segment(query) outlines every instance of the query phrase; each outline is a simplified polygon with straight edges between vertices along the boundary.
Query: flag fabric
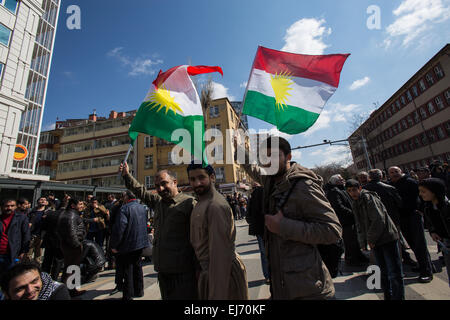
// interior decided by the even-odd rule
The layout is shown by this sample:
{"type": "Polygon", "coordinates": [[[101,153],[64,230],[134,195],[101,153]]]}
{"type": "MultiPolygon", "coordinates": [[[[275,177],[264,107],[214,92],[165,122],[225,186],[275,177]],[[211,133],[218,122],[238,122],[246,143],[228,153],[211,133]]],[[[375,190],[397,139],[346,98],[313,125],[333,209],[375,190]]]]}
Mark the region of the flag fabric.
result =
{"type": "Polygon", "coordinates": [[[305,131],[315,123],[328,99],[333,95],[339,84],[341,70],[349,54],[315,55],[303,55],[274,50],[259,46],[256,55],[251,72],[245,95],[243,114],[252,116],[275,125],[279,131],[290,134],[297,134],[305,131]]]}
{"type": "Polygon", "coordinates": [[[143,133],[158,137],[172,143],[178,144],[193,155],[196,159],[207,161],[202,157],[204,148],[204,117],[200,99],[190,76],[206,73],[215,72],[223,73],[221,68],[216,66],[190,66],[185,65],[173,67],[165,72],[160,71],[134,118],[129,129],[129,134],[133,144],[139,133],[143,133]],[[186,140],[182,138],[172,139],[172,133],[177,129],[186,129],[190,134],[190,139],[186,140]]]}

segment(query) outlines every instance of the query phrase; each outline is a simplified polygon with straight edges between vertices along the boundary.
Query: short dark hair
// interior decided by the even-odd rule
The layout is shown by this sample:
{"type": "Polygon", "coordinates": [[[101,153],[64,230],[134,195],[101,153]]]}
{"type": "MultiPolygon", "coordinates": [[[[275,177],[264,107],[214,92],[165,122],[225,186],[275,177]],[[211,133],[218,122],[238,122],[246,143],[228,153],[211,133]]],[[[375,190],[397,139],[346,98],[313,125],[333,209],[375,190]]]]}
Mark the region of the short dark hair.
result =
{"type": "Polygon", "coordinates": [[[15,265],[5,272],[4,272],[2,276],[1,275],[0,286],[1,288],[4,293],[8,293],[10,281],[16,277],[21,275],[32,270],[34,270],[38,271],[39,275],[41,274],[41,270],[39,265],[36,262],[32,261],[25,261],[27,262],[22,262],[15,265]]]}
{"type": "Polygon", "coordinates": [[[268,138],[261,143],[260,147],[263,148],[267,148],[267,150],[271,149],[272,141],[274,140],[278,140],[279,149],[282,151],[285,156],[289,155],[291,152],[291,147],[288,141],[285,139],[281,137],[277,136],[269,136],[268,138]]]}
{"type": "Polygon", "coordinates": [[[93,196],[90,200],[91,202],[96,201],[98,201],[97,197],[93,196]]]}
{"type": "Polygon", "coordinates": [[[135,194],[131,191],[129,190],[124,191],[122,193],[122,197],[125,196],[126,196],[130,199],[136,199],[136,198],[135,194]]]}
{"type": "Polygon", "coordinates": [[[346,181],[345,186],[346,190],[348,188],[354,187],[359,188],[361,186],[359,182],[360,181],[358,181],[354,179],[350,179],[346,181]]]}
{"type": "Polygon", "coordinates": [[[166,169],[161,169],[163,170],[158,171],[155,176],[159,175],[163,173],[165,173],[169,176],[170,176],[172,180],[177,180],[177,179],[174,172],[171,171],[166,169]]]}
{"type": "Polygon", "coordinates": [[[29,201],[28,199],[24,197],[20,197],[16,202],[18,204],[24,204],[25,202],[29,202],[29,201]]]}
{"type": "Polygon", "coordinates": [[[70,198],[67,205],[67,209],[70,209],[72,205],[76,205],[74,206],[79,205],[77,204],[81,201],[77,198],[70,198]]]}
{"type": "Polygon", "coordinates": [[[198,169],[204,169],[210,176],[214,174],[215,174],[214,168],[210,165],[204,166],[204,164],[196,163],[193,160],[190,165],[187,168],[187,172],[189,176],[189,171],[195,170],[198,169]]]}
{"type": "Polygon", "coordinates": [[[3,199],[1,203],[2,208],[4,206],[9,202],[15,202],[17,206],[17,202],[16,200],[11,198],[6,198],[8,199],[3,199]]]}

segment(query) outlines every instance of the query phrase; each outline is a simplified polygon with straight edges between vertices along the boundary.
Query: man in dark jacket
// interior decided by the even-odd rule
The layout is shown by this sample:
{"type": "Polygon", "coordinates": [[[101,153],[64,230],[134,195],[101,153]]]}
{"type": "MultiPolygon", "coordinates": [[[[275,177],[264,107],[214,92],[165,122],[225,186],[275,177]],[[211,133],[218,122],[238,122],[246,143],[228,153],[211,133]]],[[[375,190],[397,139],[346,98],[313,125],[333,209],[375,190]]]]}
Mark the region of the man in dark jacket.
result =
{"type": "Polygon", "coordinates": [[[254,186],[253,191],[249,199],[248,212],[246,219],[249,225],[249,235],[256,236],[258,243],[260,253],[261,263],[262,268],[266,283],[270,283],[270,276],[268,268],[268,263],[265,251],[264,236],[264,222],[263,199],[263,194],[264,188],[255,182],[254,186]]]}
{"type": "Polygon", "coordinates": [[[418,262],[420,274],[418,278],[418,282],[427,283],[431,282],[433,278],[432,271],[431,257],[428,251],[424,230],[424,224],[422,216],[417,212],[417,208],[419,201],[419,196],[418,183],[413,179],[405,175],[399,167],[390,167],[388,171],[392,184],[398,191],[402,199],[402,208],[400,211],[400,225],[401,231],[414,253],[418,262]]]}
{"type": "Polygon", "coordinates": [[[7,272],[3,276],[0,283],[1,288],[7,300],[71,300],[67,287],[63,284],[52,280],[52,278],[46,273],[41,271],[38,265],[32,262],[28,262],[18,264],[13,267],[7,272]]]}
{"type": "Polygon", "coordinates": [[[40,264],[41,253],[42,249],[41,250],[42,240],[42,225],[43,217],[50,211],[48,208],[49,204],[46,197],[40,197],[37,201],[37,206],[32,209],[29,215],[30,217],[30,232],[31,234],[30,249],[28,253],[28,258],[33,259],[40,264]]]}
{"type": "Polygon", "coordinates": [[[63,254],[61,250],[59,238],[57,232],[57,228],[58,220],[60,215],[64,210],[61,209],[56,211],[49,210],[43,217],[42,222],[42,230],[44,234],[43,239],[42,245],[45,249],[44,252],[44,256],[42,264],[42,271],[49,274],[53,278],[51,279],[57,280],[60,272],[63,266],[64,259],[63,254]]]}
{"type": "MultiPolygon", "coordinates": [[[[402,199],[399,194],[396,188],[392,186],[385,183],[381,182],[382,176],[382,171],[378,169],[373,169],[369,171],[369,183],[364,186],[363,188],[370,191],[376,192],[378,196],[379,196],[389,215],[396,226],[397,230],[400,231],[401,230],[400,221],[400,211],[402,207],[402,199]]],[[[403,263],[408,265],[417,266],[415,262],[411,259],[410,255],[406,250],[407,246],[403,238],[401,233],[399,234],[400,238],[401,254],[403,261],[403,263]]]]}
{"type": "Polygon", "coordinates": [[[367,244],[374,251],[377,262],[381,270],[381,285],[384,292],[384,296],[385,300],[405,300],[402,266],[398,243],[399,238],[397,229],[388,214],[382,202],[375,192],[363,190],[358,181],[351,179],[347,181],[345,186],[347,191],[353,200],[353,210],[358,230],[359,241],[361,248],[365,248],[367,244]]]}
{"type": "Polygon", "coordinates": [[[81,273],[83,277],[82,283],[90,282],[95,280],[99,271],[102,269],[106,262],[106,258],[104,253],[102,249],[96,242],[89,240],[85,239],[82,243],[83,247],[83,252],[81,260],[81,273]]]}
{"type": "MultiPolygon", "coordinates": [[[[67,285],[66,281],[70,275],[67,271],[68,267],[73,265],[80,266],[83,251],[82,242],[86,236],[86,230],[85,225],[80,215],[80,213],[83,207],[83,203],[75,198],[70,198],[67,209],[60,214],[58,221],[57,228],[58,236],[60,240],[60,245],[64,258],[65,269],[62,278],[62,282],[67,285]]],[[[76,288],[70,290],[71,296],[74,297],[83,294],[85,290],[78,291],[76,288]]]]}
{"type": "Polygon", "coordinates": [[[149,246],[147,230],[147,213],[145,208],[137,202],[136,197],[131,191],[128,190],[122,194],[125,205],[122,206],[118,220],[114,225],[110,239],[111,251],[118,254],[117,259],[117,264],[120,264],[123,272],[124,281],[123,286],[123,300],[132,300],[133,297],[141,297],[144,295],[143,280],[143,273],[141,261],[142,250],[149,246]]]}
{"type": "Polygon", "coordinates": [[[345,190],[344,186],[345,182],[341,175],[337,174],[332,176],[329,181],[328,190],[326,196],[338,217],[343,229],[343,238],[345,250],[345,260],[348,265],[353,265],[360,266],[369,262],[368,258],[362,253],[358,244],[357,232],[356,229],[354,216],[352,209],[351,199],[345,190]]]}
{"type": "Polygon", "coordinates": [[[155,174],[155,186],[157,193],[150,192],[129,173],[126,162],[118,168],[122,173],[126,186],[151,209],[155,211],[154,222],[154,234],[152,258],[155,269],[158,273],[158,279],[162,300],[197,300],[196,260],[194,250],[190,242],[190,221],[193,208],[197,201],[191,196],[178,190],[176,177],[169,170],[161,170],[155,174]]]}
{"type": "Polygon", "coordinates": [[[30,240],[30,231],[28,218],[23,214],[14,212],[17,210],[16,200],[6,199],[2,203],[1,209],[2,211],[0,217],[0,276],[3,273],[16,263],[16,258],[23,259],[29,250],[30,240]]]}

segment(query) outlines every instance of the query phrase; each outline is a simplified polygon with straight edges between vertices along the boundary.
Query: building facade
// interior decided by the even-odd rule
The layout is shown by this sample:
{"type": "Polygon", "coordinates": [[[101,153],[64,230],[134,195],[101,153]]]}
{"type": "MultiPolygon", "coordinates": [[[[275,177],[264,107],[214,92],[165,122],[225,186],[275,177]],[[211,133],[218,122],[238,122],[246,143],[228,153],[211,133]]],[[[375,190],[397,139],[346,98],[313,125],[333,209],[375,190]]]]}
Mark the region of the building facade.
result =
{"type": "Polygon", "coordinates": [[[0,174],[8,176],[23,177],[35,173],[37,157],[38,141],[45,102],[47,85],[50,68],[60,4],[60,0],[0,0],[0,103],[0,174]],[[28,151],[28,157],[22,161],[15,161],[13,157],[16,144],[20,144],[26,147],[28,151]]]}
{"type": "Polygon", "coordinates": [[[353,159],[358,170],[367,170],[371,168],[387,169],[391,166],[398,166],[404,170],[411,170],[428,165],[433,161],[450,162],[450,44],[447,44],[418,71],[393,95],[379,108],[373,112],[370,116],[349,138],[353,159]]]}

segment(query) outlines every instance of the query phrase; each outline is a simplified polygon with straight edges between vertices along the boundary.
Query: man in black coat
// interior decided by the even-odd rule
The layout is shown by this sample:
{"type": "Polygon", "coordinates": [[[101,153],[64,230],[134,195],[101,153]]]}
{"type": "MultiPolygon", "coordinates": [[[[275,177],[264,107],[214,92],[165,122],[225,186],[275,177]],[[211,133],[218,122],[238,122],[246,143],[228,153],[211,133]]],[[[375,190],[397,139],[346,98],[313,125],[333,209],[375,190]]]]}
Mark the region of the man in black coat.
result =
{"type": "MultiPolygon", "coordinates": [[[[67,268],[72,265],[80,266],[83,251],[82,242],[86,236],[86,227],[80,215],[80,213],[83,208],[83,203],[75,198],[69,200],[67,209],[60,214],[57,225],[57,233],[60,240],[60,247],[64,257],[64,271],[62,279],[62,282],[67,285],[66,280],[71,275],[67,272],[67,268]]],[[[84,293],[85,290],[78,291],[76,288],[69,290],[72,297],[78,296],[84,293]]]]}
{"type": "Polygon", "coordinates": [[[83,252],[81,262],[81,273],[83,278],[82,283],[86,283],[95,280],[98,273],[103,267],[106,262],[106,258],[102,248],[95,242],[90,240],[85,239],[82,243],[83,247],[83,252]]]}
{"type": "MultiPolygon", "coordinates": [[[[379,196],[389,215],[392,220],[397,228],[397,230],[401,230],[400,221],[400,212],[402,208],[402,199],[396,188],[392,186],[385,183],[381,182],[382,176],[382,171],[378,169],[373,169],[369,171],[369,183],[364,186],[364,189],[375,192],[379,196]]],[[[400,236],[401,254],[403,261],[406,265],[417,266],[414,260],[411,259],[410,254],[406,250],[407,245],[406,244],[401,233],[398,235],[400,236]]]]}
{"type": "Polygon", "coordinates": [[[418,282],[427,283],[431,282],[433,278],[431,258],[428,250],[424,232],[424,225],[423,218],[417,210],[419,201],[419,191],[417,181],[405,175],[400,168],[394,166],[389,168],[388,173],[392,182],[392,184],[398,191],[402,199],[402,207],[400,211],[400,225],[401,231],[414,253],[419,265],[419,273],[418,282]]]}
{"type": "Polygon", "coordinates": [[[326,188],[326,196],[338,217],[343,229],[343,238],[345,250],[345,260],[348,265],[354,265],[358,266],[369,262],[368,259],[361,251],[358,244],[358,239],[354,215],[352,209],[352,200],[345,190],[345,181],[341,175],[337,174],[332,176],[329,181],[329,183],[326,188]]]}
{"type": "Polygon", "coordinates": [[[10,199],[6,199],[2,202],[0,220],[0,276],[16,263],[16,259],[23,259],[29,250],[30,240],[30,231],[28,218],[26,215],[16,212],[17,207],[16,200],[10,199]]]}
{"type": "Polygon", "coordinates": [[[117,254],[117,262],[122,269],[124,281],[123,286],[123,300],[132,300],[133,297],[141,297],[144,295],[143,282],[143,273],[141,261],[142,250],[150,245],[147,232],[147,212],[145,208],[137,202],[136,197],[131,191],[127,190],[122,195],[125,204],[121,208],[119,216],[113,227],[110,241],[111,251],[117,254]]]}

